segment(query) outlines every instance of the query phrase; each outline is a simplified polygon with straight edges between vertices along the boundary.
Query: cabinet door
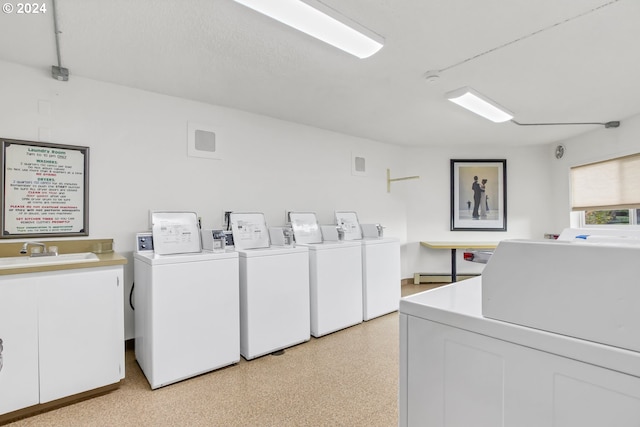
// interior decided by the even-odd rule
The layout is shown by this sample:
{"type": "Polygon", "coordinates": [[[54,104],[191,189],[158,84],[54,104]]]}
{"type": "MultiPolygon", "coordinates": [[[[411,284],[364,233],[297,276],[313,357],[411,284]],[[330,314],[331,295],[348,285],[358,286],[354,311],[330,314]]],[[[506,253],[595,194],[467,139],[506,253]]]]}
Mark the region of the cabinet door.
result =
{"type": "MultiPolygon", "coordinates": [[[[402,356],[401,360],[400,425],[414,426],[475,427],[517,426],[596,427],[604,426],[637,427],[640,419],[640,378],[478,334],[407,315],[401,318],[402,356]]],[[[612,348],[610,353],[614,354],[619,350],[612,348]]]]}
{"type": "Polygon", "coordinates": [[[123,374],[122,356],[124,352],[122,306],[123,302],[122,277],[122,267],[115,268],[96,268],[52,273],[38,281],[40,397],[42,403],[118,382],[123,374]]]}
{"type": "Polygon", "coordinates": [[[0,414],[6,413],[37,404],[39,400],[38,385],[38,342],[37,307],[35,297],[35,284],[33,279],[21,280],[5,276],[0,278],[0,339],[2,339],[2,366],[0,370],[0,414]]]}

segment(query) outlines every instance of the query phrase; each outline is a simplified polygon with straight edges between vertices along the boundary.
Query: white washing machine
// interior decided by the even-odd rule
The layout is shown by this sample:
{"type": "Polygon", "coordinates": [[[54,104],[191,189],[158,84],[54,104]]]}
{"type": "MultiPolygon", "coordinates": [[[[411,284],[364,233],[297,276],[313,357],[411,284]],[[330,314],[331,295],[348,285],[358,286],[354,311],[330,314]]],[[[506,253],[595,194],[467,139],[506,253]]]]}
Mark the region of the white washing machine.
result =
{"type": "Polygon", "coordinates": [[[239,269],[238,254],[234,252],[219,253],[207,252],[170,255],[157,255],[152,252],[134,253],[135,352],[136,358],[150,385],[154,389],[238,362],[240,358],[239,293],[239,269]]]}
{"type": "Polygon", "coordinates": [[[336,225],[343,231],[345,240],[353,240],[360,241],[362,245],[363,287],[363,320],[369,320],[398,310],[401,293],[400,244],[398,239],[392,238],[382,238],[383,227],[379,224],[366,224],[360,225],[357,214],[351,211],[335,211],[336,225]]]}
{"type": "Polygon", "coordinates": [[[248,360],[280,350],[310,340],[309,263],[309,250],[305,247],[273,247],[250,249],[237,249],[239,256],[240,300],[240,354],[248,360]]]}
{"type": "Polygon", "coordinates": [[[363,299],[362,294],[362,259],[360,242],[352,241],[325,241],[315,213],[311,212],[290,212],[288,217],[295,237],[296,243],[309,248],[311,336],[319,337],[362,322],[363,299]]]}
{"type": "Polygon", "coordinates": [[[363,285],[363,317],[364,321],[399,310],[401,294],[400,249],[399,240],[394,238],[366,238],[360,241],[362,245],[363,285]]]}
{"type": "Polygon", "coordinates": [[[342,242],[326,242],[303,245],[309,247],[311,336],[318,337],[363,322],[363,286],[362,253],[360,241],[344,241],[342,242]]]}

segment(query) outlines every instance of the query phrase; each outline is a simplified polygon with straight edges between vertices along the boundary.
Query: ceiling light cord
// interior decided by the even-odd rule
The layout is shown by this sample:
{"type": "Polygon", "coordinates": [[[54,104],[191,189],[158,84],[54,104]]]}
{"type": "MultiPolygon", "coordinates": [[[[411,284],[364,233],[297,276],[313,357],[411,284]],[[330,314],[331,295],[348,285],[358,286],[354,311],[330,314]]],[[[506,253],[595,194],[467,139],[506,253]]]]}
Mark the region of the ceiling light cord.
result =
{"type": "Polygon", "coordinates": [[[511,122],[520,126],[543,126],[566,125],[601,125],[607,128],[616,128],[620,126],[620,121],[612,121],[601,123],[603,122],[581,122],[551,123],[521,123],[517,121],[512,119],[511,122]]]}

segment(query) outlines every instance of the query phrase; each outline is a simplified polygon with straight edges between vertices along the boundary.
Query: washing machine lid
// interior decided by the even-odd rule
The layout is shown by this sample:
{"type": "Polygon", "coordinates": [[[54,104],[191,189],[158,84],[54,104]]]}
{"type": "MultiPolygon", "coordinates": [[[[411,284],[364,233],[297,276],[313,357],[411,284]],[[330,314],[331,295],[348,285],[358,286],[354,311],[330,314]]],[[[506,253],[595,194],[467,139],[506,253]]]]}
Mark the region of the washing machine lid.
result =
{"type": "Polygon", "coordinates": [[[316,251],[331,250],[350,247],[361,247],[361,241],[325,241],[320,243],[301,244],[299,245],[307,247],[311,251],[316,251]]]}
{"type": "Polygon", "coordinates": [[[151,211],[152,233],[155,253],[161,255],[192,253],[198,253],[202,250],[200,233],[198,223],[198,218],[196,212],[168,211],[151,211]]]}
{"type": "Polygon", "coordinates": [[[323,238],[320,227],[317,220],[316,214],[312,212],[290,212],[289,217],[293,231],[296,243],[304,244],[319,243],[323,242],[323,238]]]}
{"type": "Polygon", "coordinates": [[[216,253],[209,251],[204,251],[199,253],[185,254],[176,254],[164,255],[148,252],[134,253],[134,259],[150,265],[161,265],[182,263],[208,261],[213,260],[229,259],[238,258],[238,253],[231,251],[220,253],[216,253]]]}
{"type": "Polygon", "coordinates": [[[365,238],[361,240],[362,244],[365,245],[385,244],[392,243],[399,243],[399,239],[391,237],[386,237],[382,238],[365,238]]]}
{"type": "Polygon", "coordinates": [[[236,250],[241,258],[261,257],[270,256],[274,256],[290,254],[297,253],[308,253],[308,248],[305,246],[299,245],[301,246],[291,246],[287,247],[281,246],[274,246],[267,248],[260,248],[240,250],[236,248],[236,250]]]}
{"type": "Polygon", "coordinates": [[[247,249],[268,248],[270,244],[269,234],[265,218],[263,213],[253,213],[231,212],[230,219],[235,248],[242,250],[247,249]]]}

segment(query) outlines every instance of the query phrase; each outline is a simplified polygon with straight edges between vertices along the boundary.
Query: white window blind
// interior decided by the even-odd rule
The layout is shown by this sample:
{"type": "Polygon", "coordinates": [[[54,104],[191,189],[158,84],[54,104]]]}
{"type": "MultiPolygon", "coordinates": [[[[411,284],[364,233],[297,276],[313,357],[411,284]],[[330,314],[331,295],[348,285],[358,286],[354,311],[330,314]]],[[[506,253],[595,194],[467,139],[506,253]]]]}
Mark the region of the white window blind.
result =
{"type": "Polygon", "coordinates": [[[571,168],[571,175],[572,211],[616,209],[627,209],[640,208],[640,154],[636,154],[600,162],[583,165],[571,168]]]}

